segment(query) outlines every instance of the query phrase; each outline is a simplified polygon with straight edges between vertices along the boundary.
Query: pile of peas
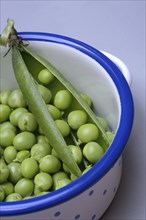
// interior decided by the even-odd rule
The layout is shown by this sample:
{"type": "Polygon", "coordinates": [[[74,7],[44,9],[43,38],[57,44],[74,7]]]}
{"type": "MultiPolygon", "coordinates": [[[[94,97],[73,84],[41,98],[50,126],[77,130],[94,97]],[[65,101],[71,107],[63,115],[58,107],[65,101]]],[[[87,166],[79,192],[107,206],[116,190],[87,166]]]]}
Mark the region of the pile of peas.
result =
{"type": "MultiPolygon", "coordinates": [[[[4,201],[8,202],[13,201],[31,198],[35,196],[39,196],[58,189],[70,183],[76,179],[70,172],[66,165],[62,163],[57,154],[50,144],[48,140],[43,133],[34,116],[29,109],[20,89],[16,89],[12,91],[8,90],[1,91],[0,96],[0,178],[0,201],[4,201]]],[[[38,82],[37,87],[50,113],[62,135],[66,141],[73,136],[76,142],[68,142],[68,145],[76,162],[80,167],[83,174],[89,170],[103,155],[105,151],[98,142],[99,134],[100,133],[96,125],[88,121],[88,116],[84,110],[74,110],[68,113],[66,119],[64,119],[64,114],[69,108],[72,102],[72,95],[68,90],[64,89],[57,92],[54,97],[51,92],[46,86],[54,80],[54,76],[46,69],[42,69],[38,75],[38,82]]],[[[104,118],[98,117],[99,121],[109,137],[110,141],[112,141],[114,136],[112,132],[109,131],[108,125],[104,118]]],[[[92,104],[91,99],[85,94],[81,94],[82,97],[91,108],[92,104]]]]}

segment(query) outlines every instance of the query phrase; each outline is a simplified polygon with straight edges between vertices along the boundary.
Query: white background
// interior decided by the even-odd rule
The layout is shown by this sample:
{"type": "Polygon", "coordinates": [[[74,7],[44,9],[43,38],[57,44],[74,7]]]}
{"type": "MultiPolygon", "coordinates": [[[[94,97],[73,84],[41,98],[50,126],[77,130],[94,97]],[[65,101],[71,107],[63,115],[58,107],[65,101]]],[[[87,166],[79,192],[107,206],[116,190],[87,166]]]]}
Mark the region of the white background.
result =
{"type": "Polygon", "coordinates": [[[145,34],[145,4],[145,0],[114,0],[76,1],[78,0],[70,1],[54,1],[47,0],[49,1],[33,1],[24,0],[26,1],[0,0],[0,33],[5,26],[7,18],[15,19],[16,29],[19,31],[37,31],[54,33],[69,36],[85,42],[98,49],[112,53],[122,59],[130,69],[132,77],[132,83],[131,90],[133,95],[135,108],[135,116],[133,128],[129,141],[123,155],[123,174],[119,190],[111,206],[102,218],[102,220],[142,220],[146,219],[145,212],[145,174],[146,170],[145,165],[145,104],[145,51],[146,51],[145,44],[146,39],[145,34]]]}

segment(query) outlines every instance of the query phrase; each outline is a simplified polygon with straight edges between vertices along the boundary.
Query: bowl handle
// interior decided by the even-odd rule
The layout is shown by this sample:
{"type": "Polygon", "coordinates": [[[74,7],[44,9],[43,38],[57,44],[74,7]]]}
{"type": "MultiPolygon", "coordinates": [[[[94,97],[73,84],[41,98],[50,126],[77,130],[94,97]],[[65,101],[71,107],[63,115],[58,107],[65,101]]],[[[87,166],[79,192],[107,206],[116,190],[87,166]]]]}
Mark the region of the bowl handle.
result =
{"type": "Polygon", "coordinates": [[[105,55],[115,63],[122,73],[127,81],[130,87],[131,83],[131,74],[128,68],[124,62],[122,60],[115,56],[107,52],[103,51],[101,52],[105,55]]]}

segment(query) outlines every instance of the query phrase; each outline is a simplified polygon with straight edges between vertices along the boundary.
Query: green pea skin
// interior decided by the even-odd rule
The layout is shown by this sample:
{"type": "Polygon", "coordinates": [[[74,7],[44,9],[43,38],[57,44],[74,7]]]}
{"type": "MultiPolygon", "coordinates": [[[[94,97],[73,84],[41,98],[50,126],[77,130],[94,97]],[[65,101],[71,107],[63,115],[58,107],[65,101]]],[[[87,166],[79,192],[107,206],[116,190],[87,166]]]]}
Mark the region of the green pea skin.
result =
{"type": "Polygon", "coordinates": [[[15,160],[12,161],[16,162],[19,162],[20,163],[25,159],[30,157],[30,151],[28,150],[22,150],[18,152],[16,156],[15,160]]]}
{"type": "Polygon", "coordinates": [[[46,136],[42,135],[38,135],[37,138],[37,143],[45,143],[43,142],[48,143],[49,143],[49,142],[46,136]]]}
{"type": "Polygon", "coordinates": [[[10,182],[6,182],[2,184],[1,183],[0,187],[2,187],[5,193],[5,196],[7,196],[13,193],[14,191],[14,185],[10,182]]]}
{"type": "Polygon", "coordinates": [[[77,130],[79,127],[87,122],[87,117],[88,119],[87,115],[84,111],[80,110],[75,110],[71,112],[70,112],[68,116],[68,123],[71,128],[75,130],[77,130]]]}
{"type": "Polygon", "coordinates": [[[69,179],[69,177],[67,173],[63,171],[60,171],[58,172],[54,174],[53,173],[52,179],[53,177],[53,189],[57,188],[56,187],[57,182],[60,180],[65,179],[69,179]]]}
{"type": "Polygon", "coordinates": [[[47,107],[50,113],[54,120],[60,119],[61,117],[61,112],[56,106],[49,104],[48,103],[47,107]]]}
{"type": "Polygon", "coordinates": [[[102,117],[100,117],[98,116],[97,118],[103,129],[106,131],[108,130],[108,124],[106,120],[102,117]]]}
{"type": "Polygon", "coordinates": [[[57,127],[61,133],[63,137],[67,137],[68,136],[70,132],[70,128],[66,121],[59,119],[57,120],[55,120],[55,122],[57,126],[57,127]]]}
{"type": "Polygon", "coordinates": [[[21,173],[20,167],[20,163],[16,162],[11,162],[13,163],[8,164],[9,172],[10,172],[8,180],[9,181],[14,184],[15,184],[23,177],[21,173]]]}
{"type": "Polygon", "coordinates": [[[5,198],[5,194],[4,190],[0,185],[0,202],[2,202],[5,198]]]}
{"type": "Polygon", "coordinates": [[[33,114],[29,112],[25,113],[23,113],[19,118],[18,123],[18,127],[19,127],[21,131],[28,131],[33,132],[35,131],[37,127],[37,123],[35,118],[33,114]]]}
{"type": "Polygon", "coordinates": [[[17,129],[16,126],[15,126],[9,121],[5,122],[4,121],[1,125],[0,123],[0,131],[10,129],[14,131],[16,133],[17,133],[17,129]]]}
{"type": "Polygon", "coordinates": [[[50,103],[51,99],[52,99],[52,95],[51,91],[47,88],[45,86],[41,85],[38,84],[37,86],[40,93],[42,97],[46,104],[50,103]]]}
{"type": "Polygon", "coordinates": [[[47,173],[41,172],[42,173],[38,173],[35,177],[34,179],[35,187],[37,187],[39,191],[47,191],[52,187],[53,183],[53,181],[51,175],[47,173]]]}
{"type": "Polygon", "coordinates": [[[41,192],[38,191],[36,195],[36,196],[40,196],[45,195],[49,193],[49,191],[45,191],[41,192]]]}
{"type": "Polygon", "coordinates": [[[13,144],[16,150],[27,150],[31,149],[31,148],[36,142],[36,138],[34,134],[31,132],[25,131],[23,132],[22,132],[18,134],[14,137],[13,144]]]}
{"type": "Polygon", "coordinates": [[[23,197],[30,196],[33,194],[34,188],[34,184],[32,180],[25,178],[23,178],[19,180],[16,184],[14,188],[14,191],[19,194],[23,197]]]}
{"type": "Polygon", "coordinates": [[[82,161],[83,157],[82,152],[80,148],[80,147],[73,145],[68,145],[68,146],[70,149],[75,160],[77,164],[80,164],[82,161]]]}
{"type": "Polygon", "coordinates": [[[90,142],[86,144],[83,149],[83,154],[87,160],[93,164],[94,164],[98,161],[100,160],[104,153],[104,150],[103,149],[98,143],[94,142],[90,142]]]}
{"type": "Polygon", "coordinates": [[[113,140],[115,135],[113,132],[107,131],[106,133],[108,137],[110,143],[112,143],[113,140]]]}
{"type": "Polygon", "coordinates": [[[13,141],[16,135],[16,133],[11,129],[0,129],[0,145],[5,148],[9,146],[12,146],[13,145],[13,141]]]}
{"type": "Polygon", "coordinates": [[[54,104],[58,109],[62,110],[66,110],[70,106],[72,101],[72,97],[71,93],[67,90],[61,90],[57,92],[54,98],[54,104]]]}
{"type": "Polygon", "coordinates": [[[38,143],[32,146],[31,151],[31,157],[35,159],[35,160],[39,162],[40,160],[40,159],[49,154],[51,154],[51,150],[52,150],[51,146],[47,143],[43,142],[44,143],[38,143]]]}
{"type": "Polygon", "coordinates": [[[67,185],[73,181],[71,180],[67,178],[67,179],[58,180],[56,186],[55,190],[57,190],[67,185]]]}
{"type": "Polygon", "coordinates": [[[68,174],[70,174],[70,170],[69,169],[66,165],[67,164],[62,163],[64,164],[62,166],[64,171],[68,174]]]}
{"type": "Polygon", "coordinates": [[[88,124],[81,125],[77,131],[77,135],[79,139],[80,142],[81,140],[81,143],[88,143],[88,142],[97,140],[99,135],[99,130],[96,125],[95,125],[91,123],[86,123],[88,124]]]}
{"type": "Polygon", "coordinates": [[[3,104],[8,104],[8,99],[11,92],[10,90],[4,90],[0,92],[0,103],[3,104]]]}
{"type": "Polygon", "coordinates": [[[39,167],[42,172],[44,172],[52,174],[58,172],[61,168],[61,164],[60,160],[56,157],[52,155],[48,155],[44,157],[40,160],[39,167]]]}
{"type": "Polygon", "coordinates": [[[0,104],[0,123],[7,121],[9,118],[9,116],[11,112],[11,110],[9,106],[4,104],[0,104]]]}
{"type": "Polygon", "coordinates": [[[90,97],[88,95],[84,94],[80,94],[81,96],[84,100],[89,106],[90,107],[92,107],[92,101],[90,97]]]}
{"type": "Polygon", "coordinates": [[[22,93],[20,89],[16,89],[12,91],[8,99],[8,105],[12,108],[26,107],[27,106],[26,101],[25,101],[22,93]]]}
{"type": "Polygon", "coordinates": [[[22,200],[22,196],[20,194],[16,193],[11,193],[13,194],[8,195],[5,200],[6,202],[10,202],[22,200]]]}
{"type": "Polygon", "coordinates": [[[5,148],[4,153],[4,157],[5,161],[9,164],[10,163],[16,158],[17,152],[17,150],[13,147],[15,146],[9,146],[5,148]]]}
{"type": "Polygon", "coordinates": [[[29,111],[25,108],[18,108],[14,110],[13,110],[10,115],[9,119],[12,124],[16,126],[18,126],[18,121],[21,115],[24,113],[28,112],[29,111]]]}
{"type": "Polygon", "coordinates": [[[88,165],[82,173],[83,176],[86,172],[88,172],[92,167],[92,165],[88,165]]]}
{"type": "Polygon", "coordinates": [[[34,160],[36,159],[31,158],[27,158],[23,160],[20,166],[21,172],[23,176],[24,177],[28,179],[33,179],[34,176],[39,172],[39,168],[38,163],[34,160]]]}
{"type": "Polygon", "coordinates": [[[53,74],[47,69],[43,69],[39,72],[38,77],[38,78],[41,84],[46,85],[52,82],[54,79],[55,78],[53,74]]]}
{"type": "Polygon", "coordinates": [[[6,182],[9,176],[10,172],[6,164],[3,159],[0,159],[0,184],[6,182]]]}

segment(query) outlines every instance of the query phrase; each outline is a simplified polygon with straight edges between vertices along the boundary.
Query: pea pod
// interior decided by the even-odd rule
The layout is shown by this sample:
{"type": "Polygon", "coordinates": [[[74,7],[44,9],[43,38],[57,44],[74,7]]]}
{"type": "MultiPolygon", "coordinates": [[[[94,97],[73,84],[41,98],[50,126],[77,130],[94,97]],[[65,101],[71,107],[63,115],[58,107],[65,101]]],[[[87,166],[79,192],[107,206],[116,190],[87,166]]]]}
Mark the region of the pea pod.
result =
{"type": "MultiPolygon", "coordinates": [[[[63,162],[70,170],[74,175],[79,176],[82,174],[72,155],[65,141],[57,127],[42,98],[37,88],[38,73],[45,68],[51,72],[55,76],[55,80],[49,84],[49,88],[54,96],[60,89],[66,89],[72,94],[73,98],[70,108],[65,111],[64,115],[65,121],[69,112],[75,109],[83,109],[88,115],[88,122],[94,123],[99,129],[101,134],[100,137],[101,141],[108,145],[109,145],[109,141],[105,131],[100,124],[96,116],[91,109],[71,83],[66,80],[65,78],[53,65],[43,58],[35,54],[23,45],[21,39],[16,36],[14,40],[11,40],[11,34],[16,34],[16,32],[13,25],[11,24],[12,31],[7,27],[9,30],[9,37],[6,35],[7,40],[12,47],[12,62],[15,75],[20,88],[25,98],[32,113],[33,113],[45,135],[49,139],[50,143],[63,162]]],[[[1,39],[5,42],[5,38],[2,33],[1,39]]],[[[2,45],[6,45],[6,43],[0,43],[2,45]]]]}
{"type": "Polygon", "coordinates": [[[19,50],[16,46],[13,46],[12,51],[12,62],[15,75],[16,78],[20,88],[26,100],[31,111],[34,115],[39,124],[44,132],[44,133],[48,139],[49,139],[50,143],[64,163],[65,163],[72,173],[73,173],[77,176],[81,176],[81,172],[78,167],[72,156],[72,155],[66,144],[66,143],[61,134],[57,128],[55,123],[46,106],[42,98],[42,97],[37,88],[37,86],[33,78],[29,72],[21,54],[19,50]]]}
{"type": "Polygon", "coordinates": [[[38,74],[41,70],[45,68],[49,70],[55,77],[55,79],[48,87],[51,91],[53,95],[54,96],[59,90],[63,89],[67,89],[72,94],[73,98],[72,103],[69,109],[65,111],[64,117],[66,117],[70,111],[79,109],[83,109],[88,115],[89,119],[87,119],[91,122],[95,123],[98,128],[99,128],[101,135],[101,137],[100,137],[102,141],[105,145],[109,145],[109,143],[110,143],[107,135],[97,117],[90,107],[81,96],[80,94],[70,82],[66,80],[66,79],[51,63],[38,55],[34,53],[27,48],[23,46],[22,45],[23,49],[22,55],[27,66],[27,67],[36,81],[38,80],[38,74]]]}

